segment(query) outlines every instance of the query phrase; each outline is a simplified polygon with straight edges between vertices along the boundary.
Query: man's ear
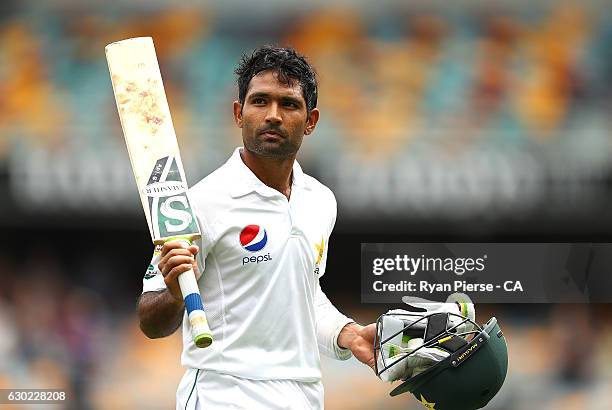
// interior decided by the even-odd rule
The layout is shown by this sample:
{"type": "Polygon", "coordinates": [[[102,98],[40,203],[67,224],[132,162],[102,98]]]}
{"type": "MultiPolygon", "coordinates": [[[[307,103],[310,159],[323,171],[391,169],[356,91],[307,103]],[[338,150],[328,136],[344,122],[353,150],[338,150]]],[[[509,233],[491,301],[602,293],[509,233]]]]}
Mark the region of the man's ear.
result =
{"type": "Polygon", "coordinates": [[[238,101],[234,101],[233,104],[233,112],[234,120],[236,124],[239,128],[242,128],[242,106],[240,102],[238,101]]]}
{"type": "Polygon", "coordinates": [[[318,109],[317,108],[313,108],[310,112],[310,113],[307,119],[305,131],[305,135],[307,135],[311,134],[314,130],[319,119],[320,113],[318,109]]]}

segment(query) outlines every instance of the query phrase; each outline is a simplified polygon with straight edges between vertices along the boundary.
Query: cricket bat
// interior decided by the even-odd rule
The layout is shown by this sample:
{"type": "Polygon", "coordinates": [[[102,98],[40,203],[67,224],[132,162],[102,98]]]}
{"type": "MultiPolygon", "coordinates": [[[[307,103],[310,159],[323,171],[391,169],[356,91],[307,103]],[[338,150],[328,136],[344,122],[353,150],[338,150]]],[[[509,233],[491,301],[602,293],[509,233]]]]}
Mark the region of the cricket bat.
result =
{"type": "MultiPolygon", "coordinates": [[[[200,238],[201,234],[189,200],[186,194],[188,189],[174,129],[163,85],[152,38],[143,37],[127,39],[109,44],[105,49],[116,103],[133,171],[153,243],[157,245],[176,240],[191,244],[193,240],[200,238]]],[[[194,343],[199,347],[207,347],[213,342],[212,333],[207,322],[195,275],[191,270],[182,274],[178,278],[190,324],[194,343]]]]}

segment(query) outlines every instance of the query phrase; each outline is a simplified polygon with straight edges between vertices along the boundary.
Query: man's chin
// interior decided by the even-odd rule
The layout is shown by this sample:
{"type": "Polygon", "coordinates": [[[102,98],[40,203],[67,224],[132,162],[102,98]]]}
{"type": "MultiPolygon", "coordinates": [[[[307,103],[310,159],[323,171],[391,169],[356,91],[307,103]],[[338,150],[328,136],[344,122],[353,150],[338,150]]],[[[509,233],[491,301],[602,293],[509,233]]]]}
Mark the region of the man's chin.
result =
{"type": "Polygon", "coordinates": [[[282,141],[260,141],[256,147],[247,147],[248,150],[257,155],[262,157],[278,159],[284,159],[294,157],[298,150],[290,146],[282,141]]]}

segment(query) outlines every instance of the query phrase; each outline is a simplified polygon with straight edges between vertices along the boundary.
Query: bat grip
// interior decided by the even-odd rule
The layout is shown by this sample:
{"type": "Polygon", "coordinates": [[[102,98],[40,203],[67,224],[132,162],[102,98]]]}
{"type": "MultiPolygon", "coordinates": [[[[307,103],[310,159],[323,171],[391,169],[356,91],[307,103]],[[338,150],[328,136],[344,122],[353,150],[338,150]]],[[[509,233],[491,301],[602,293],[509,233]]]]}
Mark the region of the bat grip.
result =
{"type": "Polygon", "coordinates": [[[191,327],[192,336],[196,346],[202,348],[210,346],[213,341],[213,337],[207,321],[201,297],[195,276],[192,269],[179,275],[178,280],[183,297],[185,306],[191,327]]]}

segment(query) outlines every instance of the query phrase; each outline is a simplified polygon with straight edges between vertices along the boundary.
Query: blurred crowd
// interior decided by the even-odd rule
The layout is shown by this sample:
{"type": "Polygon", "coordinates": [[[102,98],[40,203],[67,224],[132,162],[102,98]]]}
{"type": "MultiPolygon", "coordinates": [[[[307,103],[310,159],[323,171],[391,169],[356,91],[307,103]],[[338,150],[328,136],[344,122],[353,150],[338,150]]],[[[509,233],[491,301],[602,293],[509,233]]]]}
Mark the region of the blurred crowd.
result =
{"type": "Polygon", "coordinates": [[[610,106],[612,62],[608,46],[612,38],[612,13],[597,2],[548,2],[527,7],[503,1],[498,6],[446,8],[399,1],[373,12],[363,4],[284,8],[246,18],[221,6],[177,6],[175,2],[111,7],[98,2],[89,9],[69,0],[55,6],[34,2],[9,2],[0,27],[0,169],[6,182],[0,186],[14,210],[70,207],[88,215],[118,211],[102,197],[112,197],[112,204],[130,201],[129,168],[123,166],[125,153],[103,52],[105,44],[128,37],[153,36],[188,174],[195,182],[221,164],[240,141],[229,110],[236,94],[233,70],[241,54],[265,43],[293,45],[311,59],[319,73],[321,118],[316,134],[307,140],[299,158],[308,170],[334,189],[345,215],[364,216],[370,210],[395,219],[443,217],[452,219],[470,217],[484,210],[496,215],[527,214],[538,218],[552,214],[589,215],[603,208],[609,194],[605,180],[611,176],[610,106]]]}
{"type": "MultiPolygon", "coordinates": [[[[82,279],[69,280],[71,272],[62,272],[59,260],[51,255],[39,254],[16,273],[17,266],[9,263],[10,258],[3,257],[3,285],[0,290],[0,388],[56,388],[68,392],[69,401],[60,408],[85,409],[172,408],[176,386],[183,372],[179,360],[182,343],[179,332],[168,338],[149,341],[139,330],[132,303],[138,291],[133,289],[132,298],[105,293],[82,279]]],[[[612,309],[605,305],[478,305],[477,320],[484,323],[491,316],[497,316],[508,342],[510,366],[507,380],[502,390],[487,408],[501,410],[548,409],[552,410],[609,409],[612,404],[612,368],[612,325],[609,321],[612,309]]],[[[422,407],[410,396],[390,397],[391,385],[376,379],[370,370],[356,361],[341,362],[325,358],[322,362],[326,395],[326,408],[331,410],[368,409],[417,409],[422,407]]],[[[358,305],[355,300],[343,304],[346,313],[362,323],[370,323],[387,307],[358,305]]],[[[1,408],[29,408],[15,405],[1,408]]]]}
{"type": "Polygon", "coordinates": [[[593,115],[609,109],[612,62],[608,50],[612,32],[612,13],[593,2],[556,2],[531,7],[491,6],[464,10],[398,6],[372,14],[358,7],[336,6],[273,13],[246,21],[239,16],[222,15],[213,8],[158,7],[145,10],[130,7],[114,8],[67,6],[48,7],[30,2],[3,16],[0,31],[0,82],[3,98],[0,108],[0,158],[5,159],[16,141],[52,149],[88,137],[87,143],[102,144],[98,137],[108,137],[117,124],[102,51],[106,44],[126,37],[153,35],[179,135],[190,145],[192,139],[210,142],[231,129],[230,115],[217,115],[227,111],[226,101],[235,96],[232,71],[240,54],[262,43],[291,44],[310,57],[320,73],[324,131],[344,148],[369,156],[394,154],[428,136],[425,130],[440,129],[444,135],[435,142],[451,152],[464,150],[475,144],[544,142],[563,137],[562,130],[590,121],[592,126],[611,126],[592,123],[593,115]]]}

